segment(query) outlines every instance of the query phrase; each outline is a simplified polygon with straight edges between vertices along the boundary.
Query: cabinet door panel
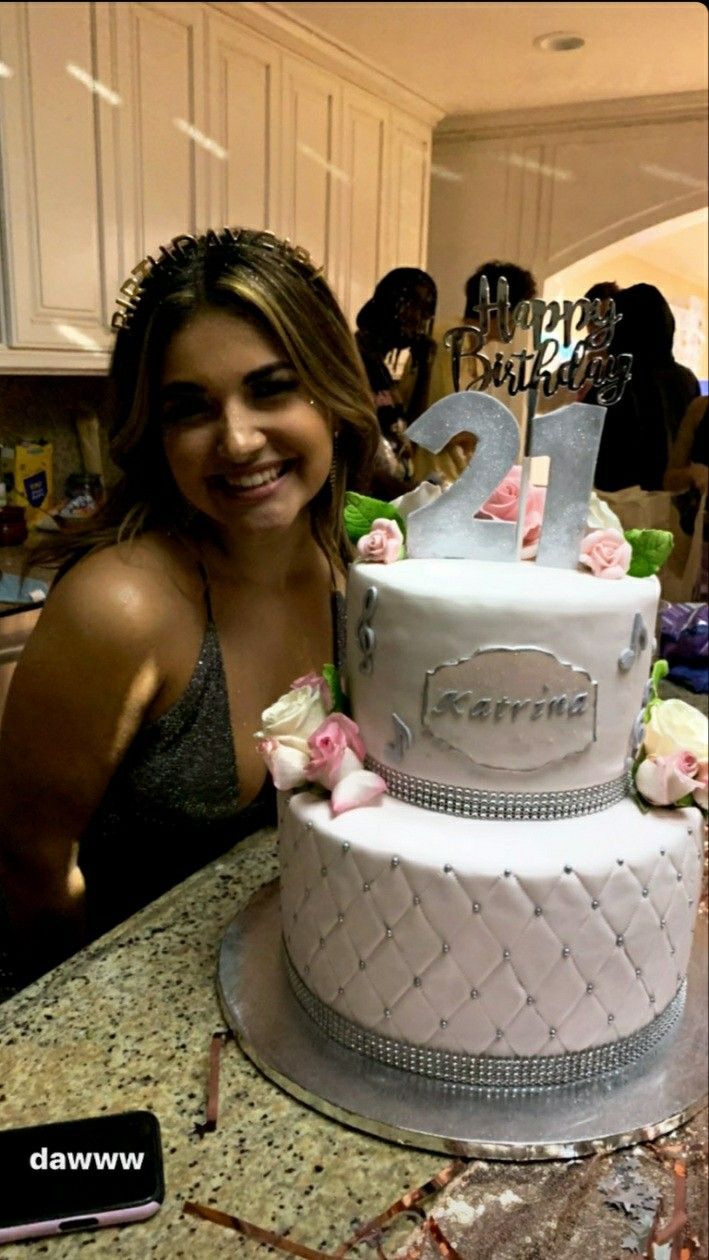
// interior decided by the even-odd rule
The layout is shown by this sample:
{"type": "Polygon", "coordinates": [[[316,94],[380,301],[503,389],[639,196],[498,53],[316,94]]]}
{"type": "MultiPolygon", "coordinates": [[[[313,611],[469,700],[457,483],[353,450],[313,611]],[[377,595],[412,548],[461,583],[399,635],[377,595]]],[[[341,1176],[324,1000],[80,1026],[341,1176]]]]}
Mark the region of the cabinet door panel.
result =
{"type": "Polygon", "coordinates": [[[210,225],[216,227],[226,225],[279,230],[278,182],[279,158],[280,56],[276,47],[245,32],[234,22],[215,15],[209,22],[208,86],[209,98],[208,129],[210,146],[208,150],[210,225]]]}
{"type": "Polygon", "coordinates": [[[364,92],[349,88],[345,92],[343,106],[343,165],[348,177],[343,193],[341,260],[339,289],[345,311],[353,327],[358,310],[369,298],[385,269],[385,212],[388,187],[389,127],[389,111],[386,105],[364,92]]]}
{"type": "Polygon", "coordinates": [[[0,55],[13,73],[2,79],[3,109],[2,147],[5,169],[6,273],[9,296],[7,341],[11,347],[98,350],[109,341],[103,325],[99,207],[95,134],[96,85],[93,62],[91,6],[87,3],[2,4],[0,35],[0,55]]]}
{"type": "Polygon", "coordinates": [[[322,265],[331,284],[337,286],[339,261],[339,219],[341,188],[346,176],[338,162],[340,147],[340,89],[337,81],[307,63],[288,58],[284,60],[282,123],[283,149],[283,195],[282,230],[291,240],[308,250],[317,264],[322,265]]]}
{"type": "Polygon", "coordinates": [[[389,239],[390,267],[405,266],[426,267],[430,165],[430,131],[402,115],[394,114],[392,139],[393,155],[392,161],[393,179],[389,239]]]}
{"type": "Polygon", "coordinates": [[[124,197],[127,269],[179,233],[193,233],[204,227],[204,164],[209,140],[204,133],[203,84],[203,10],[198,4],[164,4],[128,3],[115,4],[118,76],[125,102],[119,152],[120,176],[124,197]]]}

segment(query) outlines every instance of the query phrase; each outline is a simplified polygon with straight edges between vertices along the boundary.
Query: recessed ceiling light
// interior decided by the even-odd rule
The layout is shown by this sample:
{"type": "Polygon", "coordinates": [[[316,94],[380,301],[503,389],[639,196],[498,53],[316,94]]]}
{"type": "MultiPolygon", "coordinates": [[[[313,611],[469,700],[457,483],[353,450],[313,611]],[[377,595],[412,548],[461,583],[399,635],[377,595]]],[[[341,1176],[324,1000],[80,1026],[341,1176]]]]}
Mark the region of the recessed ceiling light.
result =
{"type": "Polygon", "coordinates": [[[567,32],[553,32],[536,38],[533,42],[534,46],[543,51],[551,51],[558,52],[575,50],[584,46],[586,41],[583,37],[567,32]]]}

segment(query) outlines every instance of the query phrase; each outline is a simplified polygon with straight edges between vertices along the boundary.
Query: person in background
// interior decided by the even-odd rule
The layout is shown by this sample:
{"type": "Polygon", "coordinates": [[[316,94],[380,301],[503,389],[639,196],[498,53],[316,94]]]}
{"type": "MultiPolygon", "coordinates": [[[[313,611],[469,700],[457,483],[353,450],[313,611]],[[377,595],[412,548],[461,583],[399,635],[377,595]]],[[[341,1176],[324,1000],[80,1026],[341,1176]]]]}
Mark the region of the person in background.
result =
{"type": "MultiPolygon", "coordinates": [[[[633,354],[632,375],[620,400],[607,410],[596,469],[594,484],[598,490],[612,492],[635,485],[649,491],[662,489],[668,465],[670,447],[677,437],[682,419],[690,403],[700,392],[699,383],[693,373],[674,359],[673,346],[675,323],[669,304],[656,286],[641,283],[622,289],[615,299],[617,314],[622,317],[615,328],[609,354],[629,353],[633,354]]],[[[595,402],[595,389],[590,389],[583,399],[589,403],[595,402]]]]}
{"type": "MultiPolygon", "coordinates": [[[[592,381],[588,380],[578,390],[572,390],[564,385],[557,385],[552,395],[547,398],[540,389],[536,402],[536,412],[546,413],[576,402],[588,401],[587,396],[592,388],[592,381]]],[[[613,281],[602,281],[592,285],[584,294],[585,299],[601,301],[601,314],[605,316],[610,298],[615,301],[621,290],[619,285],[613,281]]],[[[605,361],[609,353],[609,349],[598,350],[594,348],[587,351],[582,362],[600,357],[605,361]]],[[[579,338],[591,335],[594,331],[594,324],[591,320],[588,325],[578,331],[579,338]]],[[[574,294],[568,296],[573,300],[574,294]]]]}
{"type": "Polygon", "coordinates": [[[355,338],[374,400],[382,438],[373,481],[372,492],[382,499],[391,499],[413,488],[419,480],[414,469],[414,454],[411,444],[404,438],[405,428],[427,408],[430,372],[436,345],[430,335],[437,299],[436,285],[427,273],[416,268],[396,268],[385,275],[377,284],[373,295],[357,314],[355,338]]]}
{"type": "Polygon", "coordinates": [[[40,561],[58,566],[58,575],[13,677],[0,738],[0,876],[18,981],[28,981],[275,818],[274,795],[253,737],[263,711],[287,690],[294,679],[340,659],[338,616],[351,549],[342,526],[345,489],[365,490],[379,435],[376,418],[354,339],[328,286],[306,252],[261,231],[225,229],[196,237],[182,235],[138,266],[123,287],[110,379],[111,455],[123,474],[94,518],[46,543],[40,561]]]}
{"type": "MultiPolygon", "coordinates": [[[[610,298],[616,298],[621,290],[619,285],[614,281],[602,281],[593,284],[585,293],[585,297],[592,300],[599,299],[605,303],[610,298]]],[[[601,309],[605,310],[605,307],[601,309]]]]}
{"type": "MultiPolygon", "coordinates": [[[[453,319],[446,322],[437,321],[434,330],[437,348],[431,379],[429,398],[430,404],[454,391],[451,351],[445,346],[445,332],[464,323],[478,328],[478,318],[475,309],[481,299],[480,285],[484,276],[487,280],[491,302],[495,301],[500,278],[507,279],[511,309],[523,301],[530,301],[537,296],[537,284],[533,274],[514,263],[495,259],[484,263],[470,276],[465,285],[465,307],[463,319],[453,319]]],[[[481,351],[492,362],[498,350],[507,355],[526,349],[528,335],[517,327],[512,342],[506,343],[501,340],[496,313],[492,312],[490,318],[490,329],[481,351]]],[[[480,368],[471,357],[461,357],[459,389],[475,388],[475,382],[480,376],[480,368]]],[[[505,404],[523,421],[524,391],[512,397],[504,395],[505,404]]],[[[487,391],[502,397],[501,392],[491,385],[487,391]]]]}
{"type": "Polygon", "coordinates": [[[706,495],[708,487],[709,441],[709,397],[699,395],[690,402],[680,424],[676,439],[671,446],[668,467],[664,479],[664,489],[676,493],[694,489],[706,495]]]}
{"type": "Polygon", "coordinates": [[[679,527],[684,537],[679,540],[683,550],[698,528],[701,535],[696,571],[690,570],[690,578],[695,577],[690,598],[706,602],[707,594],[707,543],[709,539],[709,515],[707,511],[707,492],[709,488],[709,398],[701,395],[694,398],[688,407],[681,422],[676,439],[671,445],[668,467],[664,477],[664,489],[672,493],[679,520],[679,527]]]}

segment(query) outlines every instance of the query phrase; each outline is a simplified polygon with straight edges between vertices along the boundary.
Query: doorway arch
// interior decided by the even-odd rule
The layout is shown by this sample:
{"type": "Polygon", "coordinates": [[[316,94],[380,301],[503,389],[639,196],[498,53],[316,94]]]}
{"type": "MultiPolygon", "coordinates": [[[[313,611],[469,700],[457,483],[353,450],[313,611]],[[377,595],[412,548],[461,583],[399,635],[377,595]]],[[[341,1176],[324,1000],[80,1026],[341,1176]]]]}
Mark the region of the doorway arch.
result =
{"type": "Polygon", "coordinates": [[[545,300],[580,297],[594,283],[614,280],[622,288],[641,282],[654,284],[668,300],[675,316],[675,357],[692,369],[702,384],[703,393],[707,391],[707,328],[709,324],[708,296],[709,250],[708,240],[709,214],[705,197],[703,205],[683,214],[655,221],[646,228],[618,238],[548,276],[544,282],[543,293],[545,300]]]}

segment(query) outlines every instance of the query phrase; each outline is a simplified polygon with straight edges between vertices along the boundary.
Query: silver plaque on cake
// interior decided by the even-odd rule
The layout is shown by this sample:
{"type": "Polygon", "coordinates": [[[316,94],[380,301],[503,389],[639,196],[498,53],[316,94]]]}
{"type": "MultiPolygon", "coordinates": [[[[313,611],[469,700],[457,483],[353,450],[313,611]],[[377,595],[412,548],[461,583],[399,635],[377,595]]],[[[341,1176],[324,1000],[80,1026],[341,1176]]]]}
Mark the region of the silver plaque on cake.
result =
{"type": "Polygon", "coordinates": [[[431,736],[462,753],[478,766],[517,771],[534,770],[583,752],[596,738],[597,684],[586,670],[559,659],[552,652],[534,647],[490,647],[427,671],[423,700],[422,726],[431,736]]]}

